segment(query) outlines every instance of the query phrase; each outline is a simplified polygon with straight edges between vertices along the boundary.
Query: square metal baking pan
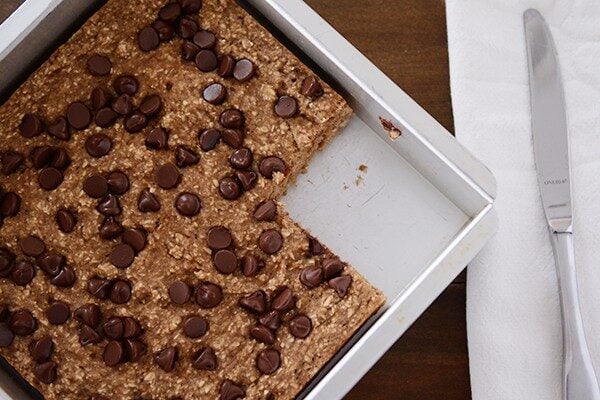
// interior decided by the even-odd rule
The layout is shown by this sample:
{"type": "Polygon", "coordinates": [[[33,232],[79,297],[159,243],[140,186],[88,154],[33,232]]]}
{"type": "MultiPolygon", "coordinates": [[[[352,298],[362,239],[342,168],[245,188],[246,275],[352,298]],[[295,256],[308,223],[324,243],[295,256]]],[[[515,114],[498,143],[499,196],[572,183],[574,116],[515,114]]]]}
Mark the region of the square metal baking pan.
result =
{"type": "MultiPolygon", "coordinates": [[[[306,174],[300,176],[283,199],[291,216],[343,258],[352,264],[386,295],[387,303],[383,310],[369,321],[304,390],[299,398],[329,400],[342,398],[406,330],[480,250],[496,229],[497,221],[493,203],[496,193],[495,181],[489,170],[460,145],[445,129],[317,14],[301,0],[245,0],[240,2],[303,60],[313,67],[343,94],[355,112],[348,126],[311,161],[306,174]]],[[[27,0],[0,28],[0,99],[6,97],[18,82],[88,16],[104,1],[58,0],[27,0]]],[[[0,374],[0,399],[25,399],[24,390],[10,374],[0,374]]]]}

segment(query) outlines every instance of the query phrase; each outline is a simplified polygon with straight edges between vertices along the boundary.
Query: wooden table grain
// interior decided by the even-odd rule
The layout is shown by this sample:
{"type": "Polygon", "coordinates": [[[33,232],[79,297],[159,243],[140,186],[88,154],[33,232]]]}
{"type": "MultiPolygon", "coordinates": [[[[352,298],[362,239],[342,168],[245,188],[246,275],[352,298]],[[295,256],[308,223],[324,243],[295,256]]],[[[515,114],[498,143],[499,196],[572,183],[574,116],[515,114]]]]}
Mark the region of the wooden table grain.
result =
{"type": "MultiPolygon", "coordinates": [[[[352,0],[305,0],[413,98],[449,130],[454,131],[450,98],[444,0],[371,0],[367,2],[352,0]]],[[[465,321],[465,277],[463,273],[431,306],[346,397],[345,400],[465,400],[470,398],[465,321]]],[[[0,21],[4,20],[23,0],[0,0],[0,21]]]]}

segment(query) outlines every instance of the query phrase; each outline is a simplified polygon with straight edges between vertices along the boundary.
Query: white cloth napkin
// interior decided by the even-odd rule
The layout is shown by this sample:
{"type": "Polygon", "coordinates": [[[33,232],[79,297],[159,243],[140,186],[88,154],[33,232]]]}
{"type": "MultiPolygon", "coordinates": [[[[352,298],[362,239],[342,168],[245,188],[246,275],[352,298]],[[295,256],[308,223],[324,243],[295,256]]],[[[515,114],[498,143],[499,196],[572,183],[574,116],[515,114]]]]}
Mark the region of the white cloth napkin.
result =
{"type": "Polygon", "coordinates": [[[595,367],[600,377],[600,0],[549,1],[521,0],[446,0],[452,96],[456,137],[490,168],[497,178],[498,194],[496,205],[500,220],[499,232],[469,267],[467,285],[467,317],[472,393],[475,400],[501,399],[556,400],[561,399],[562,341],[559,301],[554,262],[543,215],[533,159],[530,120],[528,78],[522,16],[523,11],[531,7],[537,8],[546,18],[556,43],[565,89],[571,146],[575,220],[574,224],[576,260],[584,324],[595,367]]]}

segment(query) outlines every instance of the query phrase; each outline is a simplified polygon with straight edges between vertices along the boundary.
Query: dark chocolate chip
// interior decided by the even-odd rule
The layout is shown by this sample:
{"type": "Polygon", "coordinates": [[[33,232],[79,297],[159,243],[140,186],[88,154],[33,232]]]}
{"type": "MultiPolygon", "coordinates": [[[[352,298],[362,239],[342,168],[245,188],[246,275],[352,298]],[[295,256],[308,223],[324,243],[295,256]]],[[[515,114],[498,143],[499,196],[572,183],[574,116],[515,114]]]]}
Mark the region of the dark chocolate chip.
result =
{"type": "Polygon", "coordinates": [[[85,345],[100,343],[103,339],[99,332],[93,328],[89,326],[84,324],[79,327],[78,330],[79,341],[82,346],[87,346],[85,345]]]}
{"type": "Polygon", "coordinates": [[[52,355],[54,348],[54,344],[50,336],[45,336],[37,340],[35,340],[30,343],[28,347],[29,352],[34,362],[38,363],[42,363],[50,359],[52,355]]]}
{"type": "Polygon", "coordinates": [[[256,365],[258,370],[263,374],[269,375],[274,373],[280,366],[281,359],[279,351],[272,349],[265,349],[258,354],[256,361],[256,365]]]}
{"type": "Polygon", "coordinates": [[[110,317],[103,323],[102,328],[105,335],[108,339],[113,340],[117,340],[123,338],[124,325],[122,319],[119,317],[110,317]]]}
{"type": "Polygon", "coordinates": [[[100,198],[104,196],[108,193],[108,185],[107,181],[105,177],[99,174],[95,174],[90,176],[84,181],[83,186],[83,191],[89,196],[93,198],[100,198]]]}
{"type": "Polygon", "coordinates": [[[11,272],[10,278],[16,285],[21,286],[25,286],[31,282],[35,276],[36,272],[34,265],[30,261],[26,260],[18,260],[15,264],[11,272]]]}
{"type": "Polygon", "coordinates": [[[179,172],[177,168],[174,164],[170,163],[166,163],[161,166],[156,170],[155,175],[155,180],[158,185],[159,186],[164,189],[168,189],[175,188],[179,184],[181,177],[179,172]]]}
{"type": "Polygon", "coordinates": [[[162,107],[162,101],[160,95],[154,94],[145,97],[140,104],[139,109],[142,113],[149,117],[151,117],[157,114],[161,111],[162,107]]]}
{"type": "Polygon", "coordinates": [[[113,83],[113,86],[118,95],[125,94],[132,96],[137,93],[139,87],[139,83],[135,77],[126,75],[123,75],[116,78],[113,83]]]}
{"type": "Polygon", "coordinates": [[[308,267],[303,269],[300,275],[300,280],[302,284],[309,288],[315,288],[319,286],[323,281],[323,270],[318,267],[308,267]]]}
{"type": "Polygon", "coordinates": [[[49,166],[63,171],[71,164],[71,160],[68,154],[65,149],[58,147],[53,149],[54,150],[49,166]]]}
{"type": "Polygon", "coordinates": [[[192,316],[187,318],[184,322],[183,329],[186,336],[190,338],[197,338],[201,337],[205,335],[208,329],[208,323],[204,317],[198,316],[192,316]]]}
{"type": "Polygon", "coordinates": [[[139,47],[142,51],[147,52],[157,49],[160,43],[160,39],[158,31],[151,26],[143,28],[138,34],[137,41],[139,47]]]}
{"type": "Polygon", "coordinates": [[[258,341],[262,343],[269,344],[274,344],[276,339],[275,334],[270,329],[263,325],[257,325],[252,327],[250,331],[250,336],[258,341]]]}
{"type": "Polygon", "coordinates": [[[123,337],[128,339],[133,338],[139,337],[143,332],[143,330],[139,322],[135,318],[131,317],[123,317],[122,319],[124,324],[123,337]]]}
{"type": "Polygon", "coordinates": [[[229,159],[230,164],[233,168],[238,169],[245,169],[249,167],[252,163],[253,159],[253,155],[251,150],[246,147],[242,147],[233,151],[229,159]]]}
{"type": "Polygon", "coordinates": [[[215,267],[220,273],[225,274],[230,274],[234,272],[237,268],[238,261],[235,253],[227,249],[223,249],[216,252],[213,258],[213,263],[215,267]]]}
{"type": "Polygon", "coordinates": [[[113,125],[116,121],[119,115],[112,109],[108,107],[104,107],[96,112],[95,119],[95,123],[100,127],[105,128],[113,125]]]}
{"type": "Polygon", "coordinates": [[[214,351],[211,347],[204,347],[199,350],[193,354],[192,360],[192,365],[195,369],[202,370],[209,370],[211,371],[217,369],[217,358],[214,351]]]}
{"type": "Polygon", "coordinates": [[[280,250],[283,245],[283,238],[281,234],[278,230],[274,229],[268,229],[261,233],[258,243],[261,250],[267,254],[275,254],[280,250]]]}
{"type": "Polygon", "coordinates": [[[329,280],[335,277],[340,275],[344,268],[344,264],[339,260],[335,258],[327,258],[322,261],[321,266],[323,270],[323,274],[324,280],[329,280]]]}
{"type": "Polygon", "coordinates": [[[48,126],[47,130],[50,135],[60,140],[68,141],[71,137],[71,131],[70,127],[66,118],[61,116],[54,122],[48,126]]]}
{"type": "Polygon", "coordinates": [[[30,158],[35,169],[40,169],[49,165],[54,155],[55,151],[54,147],[46,146],[37,146],[31,150],[30,154],[30,158]]]}
{"type": "Polygon", "coordinates": [[[147,349],[145,344],[139,340],[131,339],[127,339],[123,341],[126,351],[127,359],[132,362],[136,362],[140,360],[143,355],[145,354],[147,349]]]}
{"type": "Polygon", "coordinates": [[[132,247],[128,244],[123,243],[115,246],[112,250],[109,257],[110,262],[117,268],[126,268],[130,266],[133,262],[135,257],[135,252],[132,247]]]}
{"type": "Polygon", "coordinates": [[[253,255],[248,254],[243,256],[241,262],[241,267],[243,275],[247,277],[251,277],[256,276],[260,269],[264,268],[264,263],[258,259],[253,255]]]}
{"type": "Polygon", "coordinates": [[[144,249],[147,243],[147,235],[146,231],[142,228],[129,228],[124,231],[122,239],[123,243],[130,245],[137,254],[144,249]]]}
{"type": "Polygon", "coordinates": [[[113,111],[122,116],[130,114],[134,108],[133,101],[130,95],[126,94],[122,94],[117,97],[111,102],[111,107],[113,111]]]}
{"type": "Polygon", "coordinates": [[[272,179],[275,172],[286,174],[286,168],[285,164],[282,159],[276,156],[270,156],[262,159],[259,165],[259,171],[264,177],[268,179],[272,179]]]}
{"type": "Polygon", "coordinates": [[[169,138],[168,131],[164,128],[158,127],[151,130],[147,136],[145,142],[146,147],[150,149],[157,150],[166,148],[168,143],[168,136],[169,138]]]}
{"type": "Polygon", "coordinates": [[[227,96],[227,92],[226,87],[219,83],[212,83],[203,89],[203,99],[209,103],[215,105],[222,104],[225,100],[227,96]]]}
{"type": "Polygon", "coordinates": [[[24,115],[20,123],[19,128],[20,133],[23,137],[28,138],[32,138],[41,134],[45,129],[45,125],[41,118],[34,114],[29,113],[24,115]]]}
{"type": "Polygon", "coordinates": [[[189,39],[193,37],[197,33],[198,29],[198,25],[196,21],[189,17],[184,17],[179,20],[177,27],[177,33],[181,38],[185,39],[189,39]]]}
{"type": "Polygon", "coordinates": [[[239,385],[228,379],[225,379],[221,385],[220,392],[220,400],[237,400],[245,398],[246,393],[244,389],[239,385]]]}
{"type": "Polygon", "coordinates": [[[92,120],[92,115],[89,109],[84,103],[80,102],[74,102],[68,106],[66,114],[68,123],[76,130],[83,130],[87,128],[90,124],[92,120]]]}
{"type": "Polygon", "coordinates": [[[212,49],[216,46],[217,40],[215,34],[210,31],[206,30],[201,30],[194,34],[192,41],[201,49],[212,49]]]}
{"type": "Polygon", "coordinates": [[[200,0],[177,0],[180,5],[183,12],[183,13],[188,14],[194,14],[201,10],[202,5],[202,1],[200,0]]]}
{"type": "Polygon", "coordinates": [[[10,312],[9,307],[5,304],[0,304],[0,323],[5,323],[9,320],[10,316],[10,312]]]}
{"type": "Polygon", "coordinates": [[[217,74],[222,77],[230,77],[233,75],[233,71],[235,66],[235,60],[232,56],[228,55],[224,55],[220,57],[219,61],[219,65],[217,70],[217,74]]]}
{"type": "Polygon", "coordinates": [[[236,80],[243,82],[250,80],[254,76],[255,72],[255,65],[249,60],[245,58],[238,60],[235,64],[233,71],[233,75],[236,80]]]}
{"type": "Polygon", "coordinates": [[[324,251],[325,250],[323,246],[317,239],[313,238],[309,238],[309,255],[314,256],[323,255],[324,251]]]}
{"type": "Polygon", "coordinates": [[[274,221],[276,217],[277,207],[276,203],[272,200],[267,200],[260,203],[256,208],[253,214],[254,218],[258,221],[274,221]]]}
{"type": "Polygon", "coordinates": [[[45,190],[50,191],[55,189],[62,183],[64,178],[62,173],[59,169],[52,167],[46,167],[41,170],[38,175],[38,182],[40,187],[45,190]]]}
{"type": "Polygon", "coordinates": [[[206,129],[199,132],[198,137],[200,144],[201,149],[206,152],[211,150],[215,148],[221,138],[221,134],[218,130],[214,129],[206,129]]]}
{"type": "Polygon", "coordinates": [[[142,190],[138,198],[138,210],[145,213],[148,212],[155,212],[160,210],[160,204],[158,200],[154,194],[150,192],[148,188],[142,190]]]}
{"type": "Polygon", "coordinates": [[[93,296],[99,299],[104,300],[108,298],[111,288],[112,282],[107,279],[98,277],[93,277],[89,279],[87,287],[89,293],[93,296]]]}
{"type": "Polygon", "coordinates": [[[96,207],[97,211],[106,216],[118,216],[121,212],[121,208],[119,198],[115,195],[109,193],[102,198],[96,207]]]}
{"type": "Polygon", "coordinates": [[[104,156],[110,152],[112,145],[112,140],[107,136],[103,134],[94,134],[86,139],[85,144],[85,148],[88,154],[94,158],[98,158],[104,156]]]}
{"type": "Polygon", "coordinates": [[[120,341],[109,341],[105,347],[103,354],[103,360],[106,365],[110,367],[116,366],[124,360],[125,352],[123,345],[120,341]]]}
{"type": "Polygon", "coordinates": [[[52,361],[48,361],[43,363],[37,364],[35,367],[34,372],[36,379],[43,383],[47,384],[51,384],[57,379],[58,371],[58,367],[56,363],[52,361]]]}
{"type": "Polygon", "coordinates": [[[143,113],[135,111],[131,114],[126,116],[123,123],[126,131],[130,133],[137,133],[144,129],[148,124],[148,118],[143,113]]]}
{"type": "Polygon", "coordinates": [[[35,236],[28,236],[19,240],[19,245],[22,251],[25,255],[33,257],[37,257],[41,255],[46,249],[44,242],[39,238],[35,236]]]}
{"type": "Polygon", "coordinates": [[[321,84],[317,78],[313,75],[312,75],[305,78],[302,83],[300,91],[302,95],[313,98],[321,96],[323,93],[323,88],[321,84]]]}
{"type": "Polygon", "coordinates": [[[152,26],[157,32],[160,40],[164,42],[164,41],[168,41],[172,39],[175,33],[173,28],[171,24],[167,23],[166,22],[159,19],[160,20],[153,21],[152,26]]]}
{"type": "Polygon", "coordinates": [[[110,293],[110,299],[113,303],[118,304],[125,304],[130,300],[132,291],[131,286],[127,281],[121,280],[114,280],[110,293]]]}
{"type": "Polygon", "coordinates": [[[19,195],[13,192],[6,192],[3,197],[0,198],[0,216],[3,218],[12,217],[18,214],[20,209],[21,199],[19,195]]]}
{"type": "Polygon", "coordinates": [[[88,70],[92,75],[97,76],[102,76],[109,75],[112,68],[112,64],[109,58],[98,54],[94,54],[88,58],[86,65],[88,70]]]}
{"type": "Polygon", "coordinates": [[[292,335],[297,338],[301,338],[301,339],[305,338],[309,335],[312,330],[312,324],[311,319],[307,316],[302,314],[298,314],[291,319],[288,324],[289,330],[292,335]]]}
{"type": "Polygon", "coordinates": [[[166,372],[171,372],[175,369],[176,363],[178,359],[178,351],[176,347],[168,347],[154,354],[154,360],[161,369],[166,372]]]}
{"type": "Polygon", "coordinates": [[[210,227],[207,236],[208,247],[214,250],[218,250],[227,248],[233,243],[233,239],[231,233],[227,228],[220,226],[210,227]]]}
{"type": "Polygon", "coordinates": [[[73,286],[76,280],[76,276],[75,272],[72,267],[68,266],[64,266],[59,272],[56,276],[50,279],[50,283],[56,286],[60,287],[64,287],[64,288],[73,286]]]}
{"type": "Polygon", "coordinates": [[[203,72],[210,72],[216,69],[218,61],[215,52],[211,50],[206,49],[204,50],[200,50],[197,54],[195,58],[195,63],[198,69],[203,72]]]}
{"type": "Polygon", "coordinates": [[[244,131],[240,129],[225,129],[221,134],[223,141],[228,145],[233,148],[239,148],[243,143],[244,135],[244,131]]]}
{"type": "Polygon", "coordinates": [[[212,308],[218,305],[222,300],[223,296],[222,289],[218,285],[208,282],[201,282],[195,291],[195,300],[198,305],[203,308],[212,308]]]}
{"type": "Polygon", "coordinates": [[[113,217],[109,216],[105,217],[99,229],[99,234],[102,239],[109,240],[113,239],[121,235],[123,231],[123,226],[113,217]]]}
{"type": "Polygon", "coordinates": [[[352,282],[352,277],[348,275],[344,275],[329,280],[328,283],[330,287],[334,289],[340,298],[345,297],[352,282]]]}
{"type": "Polygon", "coordinates": [[[279,97],[275,104],[274,109],[275,113],[279,116],[283,118],[290,118],[296,115],[298,111],[298,105],[296,99],[288,95],[279,97]]]}
{"type": "Polygon", "coordinates": [[[25,159],[24,154],[10,150],[4,152],[1,157],[2,163],[2,171],[5,175],[9,175],[19,170],[23,164],[25,159]]]}
{"type": "Polygon", "coordinates": [[[220,115],[219,119],[222,126],[226,128],[235,129],[243,127],[245,123],[245,117],[242,111],[235,109],[230,109],[223,111],[220,115]]]}
{"type": "Polygon", "coordinates": [[[106,90],[101,87],[95,87],[92,91],[90,95],[90,100],[92,107],[92,109],[96,111],[101,109],[109,105],[113,96],[106,90]]]}
{"type": "Polygon", "coordinates": [[[186,61],[194,61],[197,55],[200,50],[200,48],[192,42],[188,40],[183,41],[183,42],[181,46],[181,54],[182,58],[186,61]]]}
{"type": "Polygon", "coordinates": [[[243,189],[247,191],[251,189],[255,186],[258,176],[253,170],[248,170],[242,171],[234,171],[234,176],[240,183],[242,185],[243,189]]]}
{"type": "Polygon", "coordinates": [[[279,288],[274,294],[271,306],[273,309],[278,311],[283,312],[293,309],[295,306],[295,300],[292,292],[290,288],[286,287],[279,288]]]}
{"type": "Polygon", "coordinates": [[[22,336],[27,336],[32,334],[37,328],[37,322],[34,316],[29,310],[25,309],[20,309],[12,312],[9,322],[10,328],[15,335],[22,336]]]}
{"type": "Polygon", "coordinates": [[[43,272],[47,275],[51,277],[55,277],[59,273],[66,263],[66,258],[62,255],[52,252],[47,252],[42,255],[38,261],[38,265],[43,272]]]}
{"type": "Polygon", "coordinates": [[[128,191],[129,187],[129,180],[126,174],[121,171],[116,170],[109,173],[107,179],[108,189],[112,194],[119,195],[123,195],[128,191]]]}
{"type": "Polygon", "coordinates": [[[261,315],[258,319],[259,323],[274,331],[280,327],[281,323],[281,317],[278,311],[272,310],[261,315]]]}
{"type": "Polygon", "coordinates": [[[196,215],[200,212],[201,208],[201,202],[200,198],[196,195],[188,192],[185,192],[178,195],[175,201],[175,207],[179,214],[190,217],[196,215]]]}
{"type": "Polygon", "coordinates": [[[188,284],[182,281],[176,281],[170,284],[168,291],[169,295],[172,302],[176,304],[180,305],[184,304],[188,302],[191,296],[191,290],[188,284]]]}
{"type": "Polygon", "coordinates": [[[182,11],[181,6],[176,2],[172,2],[164,6],[159,10],[158,17],[162,20],[171,23],[175,22],[181,15],[182,11]]]}
{"type": "Polygon", "coordinates": [[[184,168],[192,165],[196,165],[200,160],[199,155],[193,150],[185,146],[178,146],[175,152],[175,158],[177,167],[184,168]]]}
{"type": "Polygon", "coordinates": [[[230,200],[234,200],[240,197],[242,193],[242,189],[239,182],[235,179],[231,177],[225,177],[219,181],[219,192],[224,199],[230,200]]]}
{"type": "Polygon", "coordinates": [[[13,343],[14,339],[14,334],[8,326],[4,323],[0,323],[0,348],[3,348],[8,347],[13,343]]]}
{"type": "MultiPolygon", "coordinates": [[[[14,266],[15,256],[11,251],[4,247],[0,247],[0,277],[8,277],[12,271],[14,266]]],[[[2,307],[3,311],[6,309],[4,305],[2,307]]],[[[0,321],[1,323],[6,321],[0,321]]]]}
{"type": "Polygon", "coordinates": [[[239,299],[239,305],[244,308],[252,312],[260,314],[265,312],[267,307],[267,297],[264,291],[259,290],[239,299]]]}

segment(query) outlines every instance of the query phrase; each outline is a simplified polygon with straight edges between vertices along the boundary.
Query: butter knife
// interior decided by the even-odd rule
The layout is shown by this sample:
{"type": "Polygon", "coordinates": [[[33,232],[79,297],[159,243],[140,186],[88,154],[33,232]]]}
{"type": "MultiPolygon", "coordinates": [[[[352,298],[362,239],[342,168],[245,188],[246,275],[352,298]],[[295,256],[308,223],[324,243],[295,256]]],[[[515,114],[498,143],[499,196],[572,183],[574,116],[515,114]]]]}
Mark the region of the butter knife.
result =
{"type": "Polygon", "coordinates": [[[600,400],[600,391],[585,337],[579,303],[573,242],[571,184],[567,122],[563,89],[555,47],[551,34],[541,14],[537,10],[531,9],[523,13],[529,70],[530,95],[534,154],[542,202],[549,228],[555,260],[558,279],[561,304],[563,336],[563,400],[600,400]]]}

